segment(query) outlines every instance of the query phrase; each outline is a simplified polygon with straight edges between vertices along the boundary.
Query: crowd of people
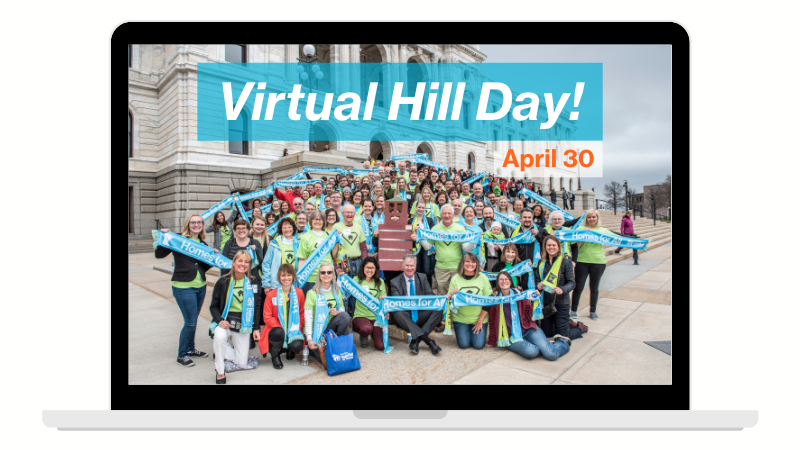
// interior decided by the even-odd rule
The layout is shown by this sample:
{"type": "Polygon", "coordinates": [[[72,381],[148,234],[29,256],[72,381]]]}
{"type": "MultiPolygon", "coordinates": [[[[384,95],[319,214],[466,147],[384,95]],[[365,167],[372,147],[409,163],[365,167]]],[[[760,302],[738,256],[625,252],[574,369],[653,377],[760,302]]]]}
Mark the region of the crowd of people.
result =
{"type": "MultiPolygon", "coordinates": [[[[375,297],[436,295],[451,298],[458,292],[484,296],[509,296],[528,290],[530,286],[541,294],[542,320],[532,320],[533,303],[526,299],[517,301],[515,311],[519,311],[522,339],[509,344],[507,337],[512,327],[512,303],[490,306],[462,306],[452,313],[452,327],[459,349],[503,346],[525,358],[556,359],[569,351],[572,342],[589,329],[576,316],[587,278],[590,292],[590,318],[596,320],[600,280],[607,264],[602,244],[561,242],[553,232],[572,227],[578,219],[567,221],[560,209],[551,210],[521,194],[523,187],[542,195],[534,184],[491,176],[465,183],[476,174],[469,170],[441,170],[411,161],[365,161],[366,175],[338,174],[301,186],[276,190],[270,198],[256,198],[241,211],[234,205],[227,218],[223,211],[216,213],[207,227],[199,213],[188,217],[180,235],[204,245],[208,232],[214,250],[232,261],[232,268],[224,270],[214,286],[210,309],[217,384],[225,384],[224,358],[229,358],[239,365],[246,365],[249,350],[258,347],[262,356],[271,358],[274,369],[283,368],[282,354],[290,361],[305,349],[319,361],[320,342],[314,341],[312,329],[324,297],[328,315],[326,327],[340,336],[357,332],[360,346],[385,349],[381,328],[374,325],[376,314],[342,290],[337,279],[346,273],[375,297]],[[381,270],[379,259],[380,234],[389,200],[407,202],[413,250],[402,258],[402,271],[381,270]],[[339,233],[340,243],[327,253],[302,286],[298,285],[297,275],[311,256],[331,233],[339,233]],[[481,244],[417,240],[418,228],[451,233],[475,232],[481,235],[481,244]],[[523,261],[534,261],[535,242],[542,254],[531,272],[513,276],[510,270],[523,261]],[[529,231],[533,239],[530,244],[509,242],[502,245],[483,241],[513,238],[529,231]],[[497,216],[504,216],[519,226],[507,226],[497,216]],[[497,275],[491,282],[485,272],[497,275]]],[[[159,246],[155,250],[156,258],[174,255],[173,294],[185,320],[180,334],[177,364],[188,367],[194,365],[192,358],[208,357],[194,343],[197,318],[205,296],[207,263],[159,246]]],[[[416,354],[423,342],[435,356],[443,351],[431,337],[445,330],[444,311],[393,311],[386,319],[410,334],[409,351],[416,354]]],[[[609,234],[596,210],[588,210],[581,228],[609,234]]],[[[560,196],[564,210],[574,208],[574,194],[562,189],[562,193],[549,192],[553,205],[560,196]]],[[[626,224],[622,232],[632,236],[632,225],[626,224]]]]}

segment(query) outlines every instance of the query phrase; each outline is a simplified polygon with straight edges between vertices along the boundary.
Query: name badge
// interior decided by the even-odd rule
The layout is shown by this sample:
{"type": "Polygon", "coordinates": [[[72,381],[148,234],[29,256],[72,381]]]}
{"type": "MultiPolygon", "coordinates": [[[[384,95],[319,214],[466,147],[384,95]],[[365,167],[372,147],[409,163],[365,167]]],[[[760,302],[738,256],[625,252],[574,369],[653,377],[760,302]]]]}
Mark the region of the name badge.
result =
{"type": "Polygon", "coordinates": [[[343,235],[348,236],[351,234],[351,230],[347,228],[346,228],[344,229],[343,230],[343,235]]]}
{"type": "Polygon", "coordinates": [[[275,296],[272,301],[273,305],[277,306],[277,296],[275,296]]]}

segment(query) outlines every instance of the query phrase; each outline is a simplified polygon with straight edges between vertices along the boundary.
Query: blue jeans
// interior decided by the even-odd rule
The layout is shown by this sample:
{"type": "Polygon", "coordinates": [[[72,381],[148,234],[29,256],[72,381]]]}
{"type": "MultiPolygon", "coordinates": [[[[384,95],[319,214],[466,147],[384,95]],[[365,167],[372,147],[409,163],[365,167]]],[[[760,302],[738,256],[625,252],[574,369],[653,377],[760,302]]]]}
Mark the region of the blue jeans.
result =
{"type": "Polygon", "coordinates": [[[483,323],[482,331],[475,335],[472,330],[474,324],[469,324],[457,322],[453,322],[455,336],[456,336],[458,346],[463,349],[465,349],[471,346],[478,350],[484,348],[486,342],[488,323],[483,323]]]}
{"type": "Polygon", "coordinates": [[[195,349],[195,335],[198,315],[203,304],[206,290],[206,286],[199,288],[172,288],[173,295],[179,307],[184,319],[184,324],[180,333],[178,357],[180,357],[195,349]]]}
{"type": "Polygon", "coordinates": [[[569,345],[560,339],[553,344],[550,344],[541,328],[531,329],[524,331],[522,341],[514,343],[509,346],[509,350],[527,359],[533,359],[541,354],[546,360],[553,361],[567,353],[570,349],[569,345]]]}

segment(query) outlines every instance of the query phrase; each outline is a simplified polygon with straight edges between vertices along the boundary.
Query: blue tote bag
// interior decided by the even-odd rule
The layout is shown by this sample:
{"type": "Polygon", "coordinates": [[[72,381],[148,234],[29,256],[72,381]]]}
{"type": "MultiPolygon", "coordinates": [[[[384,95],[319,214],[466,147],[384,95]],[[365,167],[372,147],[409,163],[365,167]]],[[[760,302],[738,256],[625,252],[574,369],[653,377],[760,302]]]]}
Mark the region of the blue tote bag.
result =
{"type": "Polygon", "coordinates": [[[360,364],[356,350],[353,335],[337,336],[332,330],[328,329],[324,333],[326,340],[326,347],[325,352],[327,363],[327,373],[331,376],[360,369],[360,364]]]}

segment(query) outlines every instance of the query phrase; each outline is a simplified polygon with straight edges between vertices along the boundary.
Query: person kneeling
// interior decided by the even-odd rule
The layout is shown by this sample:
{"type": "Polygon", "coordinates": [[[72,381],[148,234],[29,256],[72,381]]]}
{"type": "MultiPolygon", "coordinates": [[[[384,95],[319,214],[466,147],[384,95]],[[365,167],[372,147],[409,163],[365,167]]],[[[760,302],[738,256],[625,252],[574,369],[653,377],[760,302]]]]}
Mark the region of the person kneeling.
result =
{"type": "Polygon", "coordinates": [[[305,318],[304,323],[304,328],[310,353],[317,361],[321,362],[319,343],[313,341],[313,330],[316,322],[320,317],[324,318],[326,312],[315,309],[318,297],[322,296],[326,299],[328,311],[327,319],[323,330],[330,329],[338,336],[350,335],[350,318],[345,309],[343,294],[340,290],[335,278],[334,266],[330,263],[324,262],[319,265],[317,279],[312,289],[308,291],[307,297],[304,307],[305,318]]]}
{"type": "MultiPolygon", "coordinates": [[[[443,317],[442,311],[421,310],[423,311],[412,310],[414,311],[396,311],[392,313],[397,325],[402,329],[410,333],[412,338],[409,348],[412,353],[417,354],[419,350],[419,342],[423,340],[430,348],[432,353],[436,355],[441,352],[441,348],[432,340],[427,335],[439,324],[443,317]]],[[[425,275],[416,272],[416,257],[410,254],[403,257],[403,274],[390,281],[390,296],[411,296],[434,295],[425,275]]]]}
{"type": "Polygon", "coordinates": [[[214,287],[210,308],[213,322],[217,324],[214,328],[213,343],[217,384],[226,384],[225,367],[224,360],[228,359],[241,366],[247,365],[251,332],[257,341],[261,331],[257,328],[253,331],[253,320],[261,315],[261,305],[257,294],[258,286],[250,272],[251,258],[247,251],[240,250],[233,257],[231,270],[220,278],[214,287]],[[229,337],[232,342],[233,348],[228,343],[229,337]],[[250,322],[243,321],[249,316],[250,322]]]}
{"type": "Polygon", "coordinates": [[[296,275],[293,265],[286,263],[279,266],[277,276],[279,286],[267,293],[264,308],[264,325],[261,332],[262,336],[266,334],[267,338],[259,340],[259,347],[263,356],[270,353],[274,369],[283,369],[283,364],[279,355],[285,350],[288,360],[293,360],[296,354],[301,352],[303,348],[303,337],[302,332],[305,316],[299,312],[304,310],[305,299],[302,289],[295,287],[296,275]]]}
{"type": "MultiPolygon", "coordinates": [[[[541,354],[546,359],[552,361],[569,352],[571,343],[568,337],[557,336],[555,343],[550,343],[541,328],[537,327],[535,322],[531,320],[532,314],[532,306],[530,300],[524,299],[517,302],[522,332],[522,340],[508,345],[509,350],[527,359],[533,359],[541,354]]],[[[489,312],[489,345],[496,345],[499,335],[506,337],[511,335],[512,325],[511,321],[512,315],[509,304],[482,307],[489,312]],[[504,307],[501,322],[500,306],[504,307]]],[[[506,296],[518,294],[522,290],[513,286],[512,278],[508,272],[502,270],[497,277],[497,290],[493,291],[493,296],[506,296]]]]}

